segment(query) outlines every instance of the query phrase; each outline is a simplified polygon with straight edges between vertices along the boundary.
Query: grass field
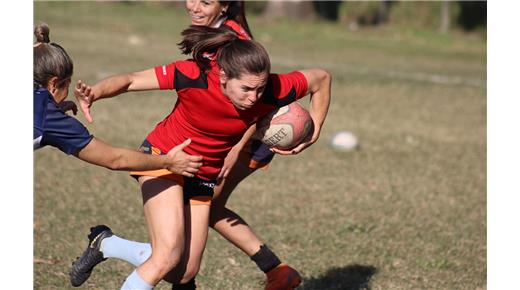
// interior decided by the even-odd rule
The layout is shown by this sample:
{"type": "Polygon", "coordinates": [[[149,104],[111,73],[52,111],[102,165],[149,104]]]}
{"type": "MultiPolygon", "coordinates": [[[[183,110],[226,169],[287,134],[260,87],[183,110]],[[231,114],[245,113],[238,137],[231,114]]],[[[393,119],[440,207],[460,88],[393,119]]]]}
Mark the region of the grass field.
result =
{"type": "MultiPolygon", "coordinates": [[[[259,172],[241,184],[228,205],[242,215],[281,258],[298,269],[305,279],[300,289],[486,289],[486,40],[480,35],[469,35],[456,32],[446,35],[421,30],[392,27],[351,31],[346,27],[329,23],[267,21],[252,15],[249,21],[255,36],[269,51],[275,72],[285,72],[302,68],[323,67],[333,74],[332,103],[320,141],[296,157],[277,157],[268,170],[259,172]],[[350,130],[360,138],[361,150],[342,153],[332,151],[328,144],[331,135],[340,130],[350,130]]],[[[140,241],[147,241],[139,189],[135,181],[122,172],[114,172],[87,164],[49,147],[34,152],[34,289],[71,289],[67,275],[71,261],[83,251],[89,226],[105,223],[121,236],[140,241]]],[[[160,4],[83,2],[34,2],[34,20],[49,23],[52,40],[64,46],[74,60],[75,70],[73,81],[81,79],[91,84],[111,74],[140,70],[181,58],[175,44],[180,38],[179,33],[188,23],[183,10],[160,4]]],[[[114,145],[136,148],[155,124],[170,112],[175,100],[169,91],[128,94],[94,104],[92,112],[95,122],[87,126],[94,135],[114,145]]],[[[211,232],[197,283],[200,289],[261,289],[264,276],[247,257],[215,233],[211,232]]],[[[81,289],[118,289],[133,267],[121,261],[110,260],[101,264],[81,289]]],[[[169,289],[168,283],[160,283],[157,289],[169,289]]],[[[84,116],[77,116],[85,124],[84,116]]]]}

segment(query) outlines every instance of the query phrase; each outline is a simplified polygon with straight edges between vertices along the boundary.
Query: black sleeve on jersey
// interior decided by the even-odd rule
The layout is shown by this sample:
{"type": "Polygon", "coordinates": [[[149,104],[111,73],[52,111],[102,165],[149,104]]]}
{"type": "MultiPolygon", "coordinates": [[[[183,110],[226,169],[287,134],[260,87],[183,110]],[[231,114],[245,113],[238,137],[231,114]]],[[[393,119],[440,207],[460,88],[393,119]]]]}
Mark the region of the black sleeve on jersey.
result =
{"type": "Polygon", "coordinates": [[[262,102],[266,104],[272,105],[278,107],[282,107],[287,105],[295,101],[296,101],[297,97],[296,93],[296,89],[292,85],[291,89],[286,96],[285,96],[280,99],[276,98],[274,92],[272,81],[272,78],[269,78],[263,95],[261,99],[262,102]]]}
{"type": "Polygon", "coordinates": [[[174,85],[176,90],[179,91],[186,88],[194,88],[207,89],[208,87],[207,77],[205,73],[201,72],[200,72],[199,76],[195,79],[191,79],[176,68],[175,67],[174,76],[174,85]]]}

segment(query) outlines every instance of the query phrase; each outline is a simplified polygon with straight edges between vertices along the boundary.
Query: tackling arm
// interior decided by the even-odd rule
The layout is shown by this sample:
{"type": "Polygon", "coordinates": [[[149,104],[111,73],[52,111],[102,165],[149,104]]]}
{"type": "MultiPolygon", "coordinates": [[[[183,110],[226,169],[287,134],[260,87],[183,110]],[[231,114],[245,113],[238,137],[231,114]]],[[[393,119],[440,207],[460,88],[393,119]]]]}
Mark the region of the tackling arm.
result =
{"type": "Polygon", "coordinates": [[[84,148],[79,151],[76,155],[81,160],[113,170],[131,170],[142,171],[160,169],[168,169],[174,173],[190,177],[197,172],[201,164],[202,157],[189,155],[182,151],[184,147],[188,146],[192,140],[189,139],[175,147],[165,155],[151,155],[142,153],[137,151],[124,148],[114,147],[94,137],[84,148]]]}

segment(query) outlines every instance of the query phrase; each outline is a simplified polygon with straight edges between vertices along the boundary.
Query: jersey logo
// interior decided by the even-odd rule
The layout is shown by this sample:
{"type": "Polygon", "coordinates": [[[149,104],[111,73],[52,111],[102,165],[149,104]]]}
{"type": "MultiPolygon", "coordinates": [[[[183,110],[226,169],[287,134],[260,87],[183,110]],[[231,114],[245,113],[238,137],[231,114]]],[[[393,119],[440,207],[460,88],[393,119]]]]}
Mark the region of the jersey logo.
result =
{"type": "Polygon", "coordinates": [[[207,77],[205,73],[200,72],[198,77],[196,79],[192,79],[187,76],[181,72],[176,68],[174,74],[174,81],[175,89],[178,91],[188,88],[194,88],[207,89],[208,87],[207,77]]]}

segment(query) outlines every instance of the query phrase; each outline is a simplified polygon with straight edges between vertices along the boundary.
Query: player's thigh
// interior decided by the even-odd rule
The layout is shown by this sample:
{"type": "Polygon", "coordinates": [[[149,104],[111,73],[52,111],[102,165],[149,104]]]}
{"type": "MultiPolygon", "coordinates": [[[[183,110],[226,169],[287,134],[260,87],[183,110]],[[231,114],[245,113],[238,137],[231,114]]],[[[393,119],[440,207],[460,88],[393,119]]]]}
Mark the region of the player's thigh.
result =
{"type": "Polygon", "coordinates": [[[185,241],[187,247],[185,252],[187,255],[187,262],[188,268],[194,268],[198,269],[200,265],[207,240],[209,224],[210,205],[185,205],[185,218],[186,222],[185,241]]]}
{"type": "Polygon", "coordinates": [[[208,235],[210,205],[185,205],[185,247],[181,263],[166,275],[165,280],[171,283],[178,284],[187,282],[196,276],[200,266],[205,248],[208,235]]]}
{"type": "Polygon", "coordinates": [[[184,238],[184,219],[183,190],[181,186],[178,182],[167,179],[154,177],[142,176],[138,179],[141,186],[143,200],[144,214],[147,225],[152,248],[157,248],[157,246],[164,246],[168,248],[175,247],[183,244],[184,238]]]}

